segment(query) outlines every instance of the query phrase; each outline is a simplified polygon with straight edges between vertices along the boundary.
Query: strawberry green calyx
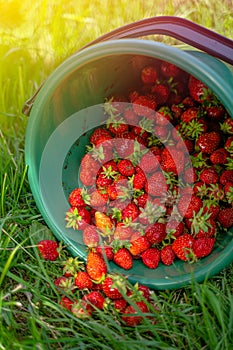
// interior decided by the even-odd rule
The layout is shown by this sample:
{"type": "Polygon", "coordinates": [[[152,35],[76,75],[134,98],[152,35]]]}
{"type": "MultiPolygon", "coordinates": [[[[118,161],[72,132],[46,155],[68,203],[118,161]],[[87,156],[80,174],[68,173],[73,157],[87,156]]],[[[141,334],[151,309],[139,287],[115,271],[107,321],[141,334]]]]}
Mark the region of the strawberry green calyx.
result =
{"type": "Polygon", "coordinates": [[[114,97],[112,97],[109,99],[106,98],[104,104],[104,113],[110,116],[111,117],[115,117],[121,115],[118,113],[118,109],[114,107],[113,103],[112,102],[114,101],[114,97]]]}
{"type": "Polygon", "coordinates": [[[204,209],[203,207],[196,213],[194,213],[192,219],[190,219],[192,223],[191,226],[191,233],[194,237],[198,234],[200,230],[203,230],[205,232],[207,232],[209,228],[210,226],[211,228],[211,224],[209,220],[211,213],[204,213],[204,209]]]}

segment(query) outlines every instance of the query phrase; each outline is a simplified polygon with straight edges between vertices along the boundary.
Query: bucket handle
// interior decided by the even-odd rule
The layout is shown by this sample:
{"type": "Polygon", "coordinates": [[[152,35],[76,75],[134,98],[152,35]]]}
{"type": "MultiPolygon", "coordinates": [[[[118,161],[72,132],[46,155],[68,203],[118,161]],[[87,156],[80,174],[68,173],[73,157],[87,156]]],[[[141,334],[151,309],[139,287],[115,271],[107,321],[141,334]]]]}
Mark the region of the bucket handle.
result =
{"type": "MultiPolygon", "coordinates": [[[[99,37],[83,47],[78,51],[80,51],[92,45],[108,40],[112,40],[126,38],[132,38],[158,34],[165,35],[175,38],[187,44],[203,51],[232,65],[233,65],[233,41],[217,33],[187,19],[173,16],[160,16],[143,19],[123,26],[99,37]]],[[[22,111],[25,115],[29,116],[35,99],[43,84],[42,84],[30,99],[25,102],[22,111]]]]}

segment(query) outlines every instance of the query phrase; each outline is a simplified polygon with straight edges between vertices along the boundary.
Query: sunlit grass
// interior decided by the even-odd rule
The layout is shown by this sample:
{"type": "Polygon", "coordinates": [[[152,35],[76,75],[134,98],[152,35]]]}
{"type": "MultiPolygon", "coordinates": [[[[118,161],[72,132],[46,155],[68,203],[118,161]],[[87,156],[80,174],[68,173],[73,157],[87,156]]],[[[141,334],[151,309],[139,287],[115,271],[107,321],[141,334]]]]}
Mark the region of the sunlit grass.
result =
{"type": "MultiPolygon", "coordinates": [[[[39,238],[53,235],[44,224],[33,199],[27,178],[24,157],[24,141],[27,117],[22,114],[22,108],[25,102],[56,67],[64,60],[84,45],[113,29],[144,18],[161,15],[179,16],[193,20],[232,39],[233,15],[232,2],[228,0],[219,1],[179,0],[152,0],[131,2],[124,0],[83,1],[39,0],[35,2],[14,0],[0,1],[0,179],[0,349],[57,349],[109,349],[131,349],[228,350],[233,349],[233,280],[232,265],[209,281],[172,291],[156,291],[153,298],[160,311],[154,311],[153,316],[157,321],[154,325],[147,321],[135,329],[129,329],[119,324],[117,315],[99,313],[94,319],[88,320],[77,319],[58,305],[59,295],[53,286],[53,280],[61,271],[60,262],[50,263],[41,260],[35,246],[39,238]]],[[[171,38],[165,38],[168,43],[171,38]]]]}

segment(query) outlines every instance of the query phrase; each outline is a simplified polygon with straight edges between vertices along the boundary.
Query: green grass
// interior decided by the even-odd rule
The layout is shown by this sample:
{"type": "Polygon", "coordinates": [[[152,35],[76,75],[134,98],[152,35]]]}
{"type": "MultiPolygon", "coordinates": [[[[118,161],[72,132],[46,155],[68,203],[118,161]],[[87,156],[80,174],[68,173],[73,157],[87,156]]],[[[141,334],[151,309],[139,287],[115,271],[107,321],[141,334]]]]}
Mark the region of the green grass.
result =
{"type": "MultiPolygon", "coordinates": [[[[48,263],[39,257],[35,245],[41,237],[51,237],[52,233],[46,227],[33,199],[27,177],[27,171],[24,160],[24,141],[27,119],[21,112],[23,104],[54,69],[66,58],[88,42],[113,29],[143,18],[159,15],[175,15],[193,20],[226,36],[233,39],[233,17],[231,0],[213,1],[208,0],[172,1],[149,0],[132,3],[124,0],[112,1],[81,1],[53,1],[39,0],[33,5],[26,0],[22,6],[20,1],[6,2],[0,1],[0,155],[0,294],[0,349],[118,349],[156,349],[225,350],[233,348],[233,267],[229,266],[212,279],[201,284],[196,283],[181,289],[170,291],[155,291],[154,300],[160,311],[151,310],[152,322],[147,321],[134,329],[123,327],[118,321],[118,316],[102,312],[90,320],[81,320],[62,309],[58,303],[59,296],[53,285],[53,280],[62,271],[61,262],[48,263]]],[[[167,42],[173,43],[172,39],[166,38],[167,42]]]]}

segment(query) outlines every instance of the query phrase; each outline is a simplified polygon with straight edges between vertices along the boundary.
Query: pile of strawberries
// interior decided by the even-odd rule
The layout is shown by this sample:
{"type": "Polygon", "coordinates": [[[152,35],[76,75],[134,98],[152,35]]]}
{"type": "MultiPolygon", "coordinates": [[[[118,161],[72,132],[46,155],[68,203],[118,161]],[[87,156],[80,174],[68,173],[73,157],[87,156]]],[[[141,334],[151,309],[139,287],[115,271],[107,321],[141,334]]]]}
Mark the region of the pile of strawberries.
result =
{"type": "Polygon", "coordinates": [[[156,269],[160,264],[171,265],[176,260],[194,262],[210,254],[214,247],[217,237],[233,226],[233,164],[232,160],[233,148],[233,121],[228,112],[213,92],[199,80],[170,63],[155,59],[140,69],[140,83],[122,95],[116,94],[107,98],[103,105],[104,123],[89,132],[89,143],[81,162],[78,176],[81,186],[73,189],[68,198],[70,206],[65,218],[67,227],[75,229],[87,248],[88,256],[110,260],[125,270],[131,270],[135,259],[140,259],[147,268],[156,269]]]}
{"type": "Polygon", "coordinates": [[[59,294],[59,303],[67,310],[68,310],[78,318],[87,319],[93,317],[98,317],[98,311],[109,313],[121,323],[128,326],[136,326],[142,323],[144,319],[150,320],[153,324],[156,321],[158,309],[153,299],[153,293],[147,286],[136,284],[134,286],[128,283],[127,279],[119,274],[109,274],[106,262],[98,253],[93,252],[89,252],[86,266],[83,261],[77,258],[69,257],[64,260],[62,259],[63,247],[53,240],[49,239],[44,239],[38,243],[38,249],[41,255],[45,260],[52,261],[56,260],[61,263],[61,267],[62,273],[54,280],[54,284],[59,294]]]}

